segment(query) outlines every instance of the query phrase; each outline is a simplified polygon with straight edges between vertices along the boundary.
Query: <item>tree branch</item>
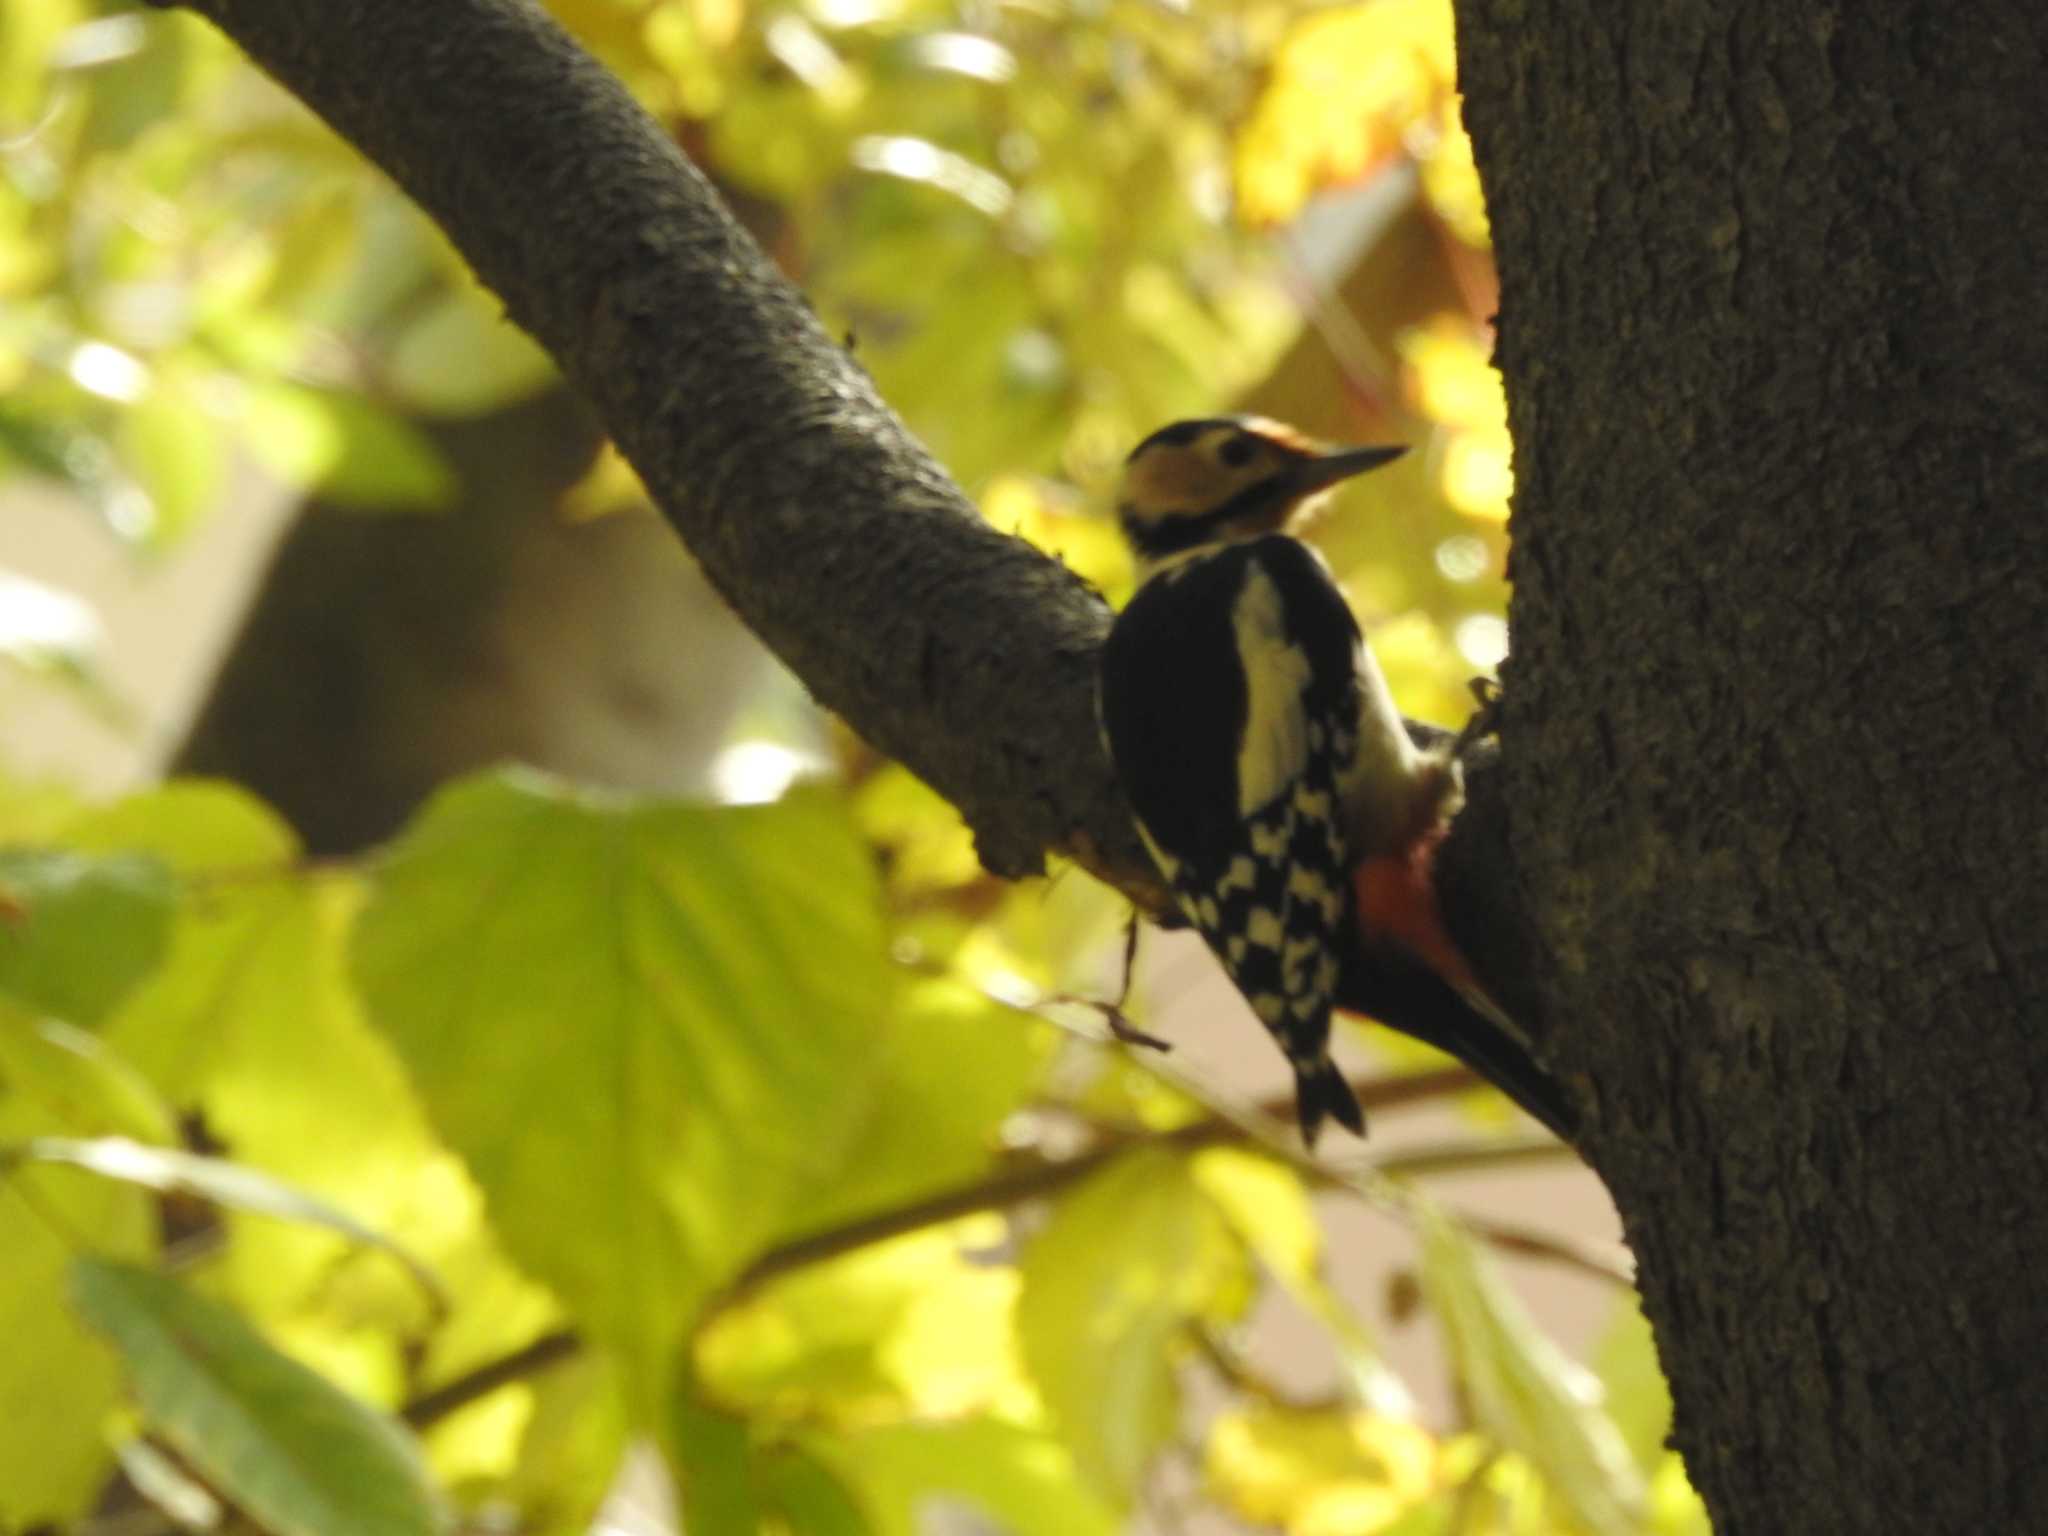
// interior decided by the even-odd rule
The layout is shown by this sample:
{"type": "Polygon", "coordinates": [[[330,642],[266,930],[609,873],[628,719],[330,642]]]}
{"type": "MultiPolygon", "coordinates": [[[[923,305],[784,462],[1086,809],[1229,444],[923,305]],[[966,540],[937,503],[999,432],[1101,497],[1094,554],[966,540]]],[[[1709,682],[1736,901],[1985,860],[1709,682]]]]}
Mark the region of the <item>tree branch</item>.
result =
{"type": "Polygon", "coordinates": [[[871,382],[727,214],[712,188],[617,81],[529,0],[195,0],[194,6],[385,171],[440,224],[516,321],[539,339],[599,415],[718,590],[814,693],[880,749],[902,760],[962,810],[991,871],[1013,877],[1038,871],[1045,849],[1071,854],[1108,879],[1155,902],[1159,892],[1095,741],[1091,667],[1109,612],[1079,580],[1023,541],[991,529],[878,396],[871,382]]]}
{"type": "MultiPolygon", "coordinates": [[[[1069,855],[1153,912],[1166,903],[1099,746],[1092,706],[1094,657],[1110,615],[1100,599],[1054,560],[989,527],[878,396],[870,380],[728,214],[709,184],[615,79],[528,0],[191,0],[256,61],[384,170],[430,215],[589,401],[718,590],[815,695],[879,749],[899,759],[961,809],[988,869],[1007,878],[1039,872],[1046,851],[1069,855]]],[[[1496,862],[1469,854],[1458,837],[1444,856],[1455,930],[1470,871],[1496,862]]]]}

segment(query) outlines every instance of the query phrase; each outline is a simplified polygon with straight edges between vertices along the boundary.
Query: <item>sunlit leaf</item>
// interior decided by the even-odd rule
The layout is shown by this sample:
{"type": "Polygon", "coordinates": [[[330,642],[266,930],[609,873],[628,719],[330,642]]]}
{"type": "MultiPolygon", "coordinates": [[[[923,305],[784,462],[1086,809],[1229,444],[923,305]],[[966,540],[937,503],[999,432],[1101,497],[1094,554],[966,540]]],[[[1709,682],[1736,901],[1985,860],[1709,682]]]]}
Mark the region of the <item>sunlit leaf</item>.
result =
{"type": "Polygon", "coordinates": [[[557,377],[552,361],[531,337],[505,317],[498,303],[478,289],[466,287],[450,290],[405,327],[388,358],[384,377],[400,403],[422,413],[457,416],[478,416],[532,396],[557,377]]]}
{"type": "Polygon", "coordinates": [[[20,1149],[25,1161],[67,1165],[155,1191],[185,1193],[224,1207],[281,1220],[328,1228],[355,1244],[376,1247],[391,1255],[438,1304],[445,1300],[441,1285],[427,1268],[402,1247],[333,1206],[256,1170],[221,1159],[169,1148],[146,1146],[121,1136],[90,1139],[39,1137],[20,1149]]]}
{"type": "Polygon", "coordinates": [[[595,1335],[621,1349],[654,1393],[700,1301],[834,1180],[865,1124],[880,1066],[873,1042],[895,999],[867,857],[830,796],[799,794],[769,806],[717,809],[580,796],[527,774],[478,778],[441,794],[394,848],[358,932],[356,970],[377,1021],[398,1047],[438,1129],[465,1157],[512,1252],[557,1288],[595,1335]]]}
{"type": "Polygon", "coordinates": [[[1219,1499],[1250,1522],[1281,1527],[1292,1536],[1372,1536],[1387,1529],[1433,1494],[1439,1485],[1435,1444],[1425,1431],[1405,1421],[1377,1418],[1365,1413],[1301,1409],[1269,1404],[1225,1413],[1212,1424],[1204,1457],[1206,1479],[1219,1499]]]}
{"type": "Polygon", "coordinates": [[[568,522],[587,522],[616,513],[637,509],[644,511],[651,506],[651,498],[637,472],[608,439],[582,478],[564,494],[561,503],[561,516],[568,522]]]}
{"type": "Polygon", "coordinates": [[[631,1428],[617,1369],[597,1353],[587,1350],[574,1359],[553,1368],[531,1384],[532,1409],[512,1453],[504,1480],[492,1491],[521,1511],[522,1529],[536,1536],[584,1536],[616,1479],[631,1428]]]}
{"type": "Polygon", "coordinates": [[[250,387],[241,423],[244,443],[254,457],[291,485],[321,492],[344,504],[376,509],[421,509],[443,506],[456,491],[454,472],[428,437],[398,414],[361,396],[283,383],[262,383],[250,387]]]}
{"type": "Polygon", "coordinates": [[[1422,1282],[1476,1423],[1499,1444],[1523,1454],[1579,1522],[1600,1536],[1629,1536],[1639,1530],[1645,1497],[1643,1480],[1618,1429],[1601,1406],[1598,1382],[1539,1330],[1472,1241],[1438,1208],[1417,1198],[1422,1231],[1422,1282]]]}
{"type": "Polygon", "coordinates": [[[1688,1479],[1682,1459],[1676,1452],[1667,1452],[1658,1460],[1650,1481],[1648,1529],[1657,1536],[1711,1536],[1712,1525],[1703,1501],[1688,1479]]]}
{"type": "Polygon", "coordinates": [[[1331,1331],[1356,1402],[1384,1418],[1413,1418],[1417,1406],[1401,1379],[1387,1367],[1368,1328],[1328,1283],[1322,1269],[1322,1228],[1297,1171],[1271,1159],[1227,1147],[1204,1151],[1191,1162],[1192,1177],[1247,1246],[1304,1307],[1331,1331]]]}
{"type": "Polygon", "coordinates": [[[1121,590],[1129,584],[1132,564],[1129,548],[1113,520],[1092,509],[1054,498],[1044,482],[1013,475],[996,479],[983,492],[979,500],[984,517],[997,529],[1018,535],[1059,560],[1086,581],[1102,590],[1121,590]]]}
{"type": "Polygon", "coordinates": [[[9,913],[0,923],[0,989],[23,1004],[83,1025],[94,1025],[160,962],[165,951],[175,897],[173,882],[161,862],[145,856],[113,855],[95,858],[59,849],[0,848],[0,897],[9,913]]]}
{"type": "Polygon", "coordinates": [[[1031,1392],[1020,1372],[1012,1321],[1019,1279],[1011,1268],[973,1263],[962,1252],[963,1242],[1000,1237],[1000,1220],[983,1217],[881,1243],[834,1261],[806,1267],[717,1314],[697,1340],[697,1362],[702,1381],[722,1401],[790,1420],[856,1425],[894,1416],[953,1416],[994,1408],[1013,1412],[1030,1405],[1031,1392]]]}
{"type": "Polygon", "coordinates": [[[144,1078],[96,1037],[58,1020],[37,1017],[10,1003],[0,1003],[0,1097],[11,1097],[37,1110],[51,1127],[80,1135],[114,1134],[160,1145],[176,1141],[176,1128],[171,1114],[144,1078]]]}
{"type": "Polygon", "coordinates": [[[1613,1319],[1594,1348],[1589,1364],[1601,1383],[1604,1405],[1645,1476],[1652,1473],[1665,1456],[1664,1446],[1671,1429],[1672,1403],[1647,1320],[1643,1316],[1638,1298],[1631,1293],[1618,1301],[1613,1319]]]}
{"type": "Polygon", "coordinates": [[[1405,129],[1428,116],[1454,82],[1452,20],[1449,0],[1366,0],[1313,13],[1296,26],[1276,55],[1268,85],[1237,146],[1237,185],[1247,218],[1274,223],[1293,216],[1312,193],[1326,185],[1355,178],[1401,145],[1405,129]]]}
{"type": "Polygon", "coordinates": [[[200,1470],[209,1483],[280,1536],[409,1536],[442,1530],[446,1523],[415,1446],[403,1430],[272,1348],[234,1312],[150,1271],[84,1257],[72,1267],[72,1290],[80,1311],[119,1351],[150,1427],[200,1470]]]}
{"type": "MultiPolygon", "coordinates": [[[[164,964],[106,1023],[106,1037],[172,1100],[198,1112],[206,1130],[231,1158],[332,1205],[430,1264],[446,1283],[455,1308],[436,1329],[424,1366],[439,1372],[500,1353],[547,1324],[552,1315],[538,1286],[511,1273],[483,1227],[480,1199],[453,1156],[434,1141],[390,1044],[367,1026],[345,975],[345,946],[361,891],[347,874],[296,875],[297,840],[275,815],[242,792],[220,784],[184,780],[80,817],[69,834],[84,846],[141,847],[178,868],[192,885],[164,964]]],[[[386,1259],[350,1256],[349,1240],[323,1227],[281,1222],[228,1208],[231,1242],[213,1270],[223,1292],[257,1318],[292,1325],[286,1342],[341,1372],[332,1341],[350,1327],[357,1342],[347,1379],[388,1392],[398,1366],[399,1331],[422,1327],[432,1314],[431,1297],[386,1259]],[[311,1325],[318,1319],[337,1329],[323,1338],[311,1325]],[[392,1333],[364,1333],[371,1318],[392,1333]]]]}
{"type": "Polygon", "coordinates": [[[1177,1414],[1176,1347],[1184,1326],[1238,1279],[1235,1255],[1215,1210],[1190,1180],[1183,1158],[1159,1149],[1126,1156],[1063,1199],[1025,1254],[1018,1322],[1026,1360],[1057,1426],[1092,1485],[1120,1506],[1134,1497],[1149,1459],[1172,1431],[1177,1414]]]}
{"type": "MultiPolygon", "coordinates": [[[[104,1345],[79,1325],[66,1301],[65,1270],[83,1241],[103,1253],[141,1259],[154,1240],[153,1202],[139,1190],[18,1163],[0,1172],[0,1338],[0,1426],[0,1525],[31,1527],[40,1519],[67,1523],[91,1505],[111,1454],[102,1430],[120,1389],[116,1363],[104,1345]]],[[[43,1134],[168,1133],[163,1112],[94,1039],[60,1026],[42,1026],[10,1007],[0,1007],[0,1145],[14,1146],[43,1134]]]]}
{"type": "Polygon", "coordinates": [[[125,465],[154,506],[151,539],[168,543],[189,530],[214,507],[223,492],[228,461],[225,424],[186,393],[160,384],[122,414],[115,443],[125,465]]]}
{"type": "Polygon", "coordinates": [[[806,1447],[858,1494],[876,1536],[927,1536],[945,1513],[956,1513],[963,1522],[979,1519],[1012,1536],[1111,1536],[1123,1527],[1110,1506],[1079,1477],[1065,1447],[1039,1433],[994,1419],[886,1425],[846,1436],[811,1436],[806,1447]]]}

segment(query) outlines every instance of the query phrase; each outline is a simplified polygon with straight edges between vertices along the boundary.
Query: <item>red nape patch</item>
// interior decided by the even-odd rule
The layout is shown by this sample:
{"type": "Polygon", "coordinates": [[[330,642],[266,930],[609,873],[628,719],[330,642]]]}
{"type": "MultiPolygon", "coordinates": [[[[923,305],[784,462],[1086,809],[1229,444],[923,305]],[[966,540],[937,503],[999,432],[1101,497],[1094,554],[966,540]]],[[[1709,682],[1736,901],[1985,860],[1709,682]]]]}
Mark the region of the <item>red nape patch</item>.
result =
{"type": "Polygon", "coordinates": [[[1359,926],[1367,946],[1394,942],[1418,958],[1459,991],[1479,990],[1479,983],[1443,924],[1434,881],[1434,862],[1446,829],[1438,828],[1424,834],[1399,854],[1366,859],[1354,870],[1359,926]]]}

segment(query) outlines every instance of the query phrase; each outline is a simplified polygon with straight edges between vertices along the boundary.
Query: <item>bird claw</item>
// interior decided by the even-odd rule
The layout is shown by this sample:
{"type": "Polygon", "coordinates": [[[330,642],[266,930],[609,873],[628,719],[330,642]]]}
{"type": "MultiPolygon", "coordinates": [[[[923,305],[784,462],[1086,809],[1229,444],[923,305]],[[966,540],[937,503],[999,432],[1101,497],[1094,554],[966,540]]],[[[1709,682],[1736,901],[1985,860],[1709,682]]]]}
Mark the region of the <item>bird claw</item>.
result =
{"type": "Polygon", "coordinates": [[[1164,1053],[1172,1049],[1171,1043],[1159,1037],[1142,1030],[1131,1024],[1117,1008],[1103,1005],[1101,1012],[1110,1032],[1117,1040],[1128,1045],[1145,1047],[1164,1053]]]}
{"type": "Polygon", "coordinates": [[[1120,988],[1113,1002],[1095,1005],[1103,1017],[1112,1035],[1124,1044],[1148,1047],[1162,1052],[1171,1051],[1170,1043],[1130,1024],[1124,1012],[1133,985],[1136,955],[1140,931],[1138,914],[1134,909],[1127,921],[1120,988]]]}

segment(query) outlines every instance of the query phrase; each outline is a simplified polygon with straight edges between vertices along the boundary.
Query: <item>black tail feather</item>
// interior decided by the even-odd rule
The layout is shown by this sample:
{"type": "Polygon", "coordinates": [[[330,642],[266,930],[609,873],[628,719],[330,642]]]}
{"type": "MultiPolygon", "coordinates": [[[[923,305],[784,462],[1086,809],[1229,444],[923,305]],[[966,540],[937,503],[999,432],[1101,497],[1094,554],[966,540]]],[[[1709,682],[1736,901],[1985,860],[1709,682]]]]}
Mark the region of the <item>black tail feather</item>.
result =
{"type": "Polygon", "coordinates": [[[1367,954],[1360,946],[1350,946],[1336,997],[1339,1008],[1369,1017],[1445,1052],[1486,1079],[1564,1142],[1575,1143],[1579,1116],[1559,1083],[1534,1060],[1526,1048],[1430,970],[1403,955],[1384,952],[1367,954]]]}
{"type": "Polygon", "coordinates": [[[1298,1117],[1305,1146],[1313,1149],[1325,1116],[1333,1117],[1354,1135],[1363,1137],[1365,1133],[1364,1116],[1351,1086],[1326,1055],[1314,1066],[1296,1068],[1298,1117]]]}

